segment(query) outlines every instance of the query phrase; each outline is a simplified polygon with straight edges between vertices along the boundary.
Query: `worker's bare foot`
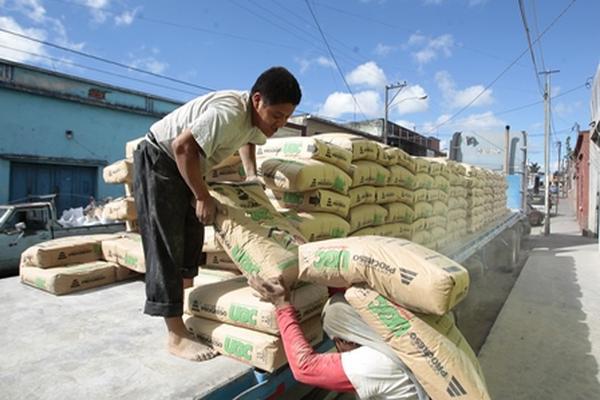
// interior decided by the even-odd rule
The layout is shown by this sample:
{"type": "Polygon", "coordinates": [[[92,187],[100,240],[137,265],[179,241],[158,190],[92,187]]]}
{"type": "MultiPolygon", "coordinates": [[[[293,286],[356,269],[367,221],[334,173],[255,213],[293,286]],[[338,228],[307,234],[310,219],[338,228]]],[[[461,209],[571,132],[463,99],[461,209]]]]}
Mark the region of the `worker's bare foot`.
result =
{"type": "Polygon", "coordinates": [[[203,361],[208,360],[216,356],[217,353],[210,347],[199,342],[191,335],[187,333],[180,335],[173,332],[169,332],[168,345],[168,351],[172,354],[178,357],[194,361],[203,361]]]}

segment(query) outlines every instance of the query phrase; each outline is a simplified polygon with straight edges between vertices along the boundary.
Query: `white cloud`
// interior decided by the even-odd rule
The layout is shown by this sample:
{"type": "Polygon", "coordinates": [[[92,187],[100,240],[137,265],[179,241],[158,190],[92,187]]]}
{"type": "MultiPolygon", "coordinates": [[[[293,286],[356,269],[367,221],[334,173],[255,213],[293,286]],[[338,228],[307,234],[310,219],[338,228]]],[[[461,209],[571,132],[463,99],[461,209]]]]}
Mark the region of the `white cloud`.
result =
{"type": "Polygon", "coordinates": [[[109,15],[109,13],[103,10],[108,8],[111,0],[79,0],[82,4],[90,8],[91,16],[92,14],[92,19],[94,23],[100,24],[104,23],[107,19],[109,15]]]}
{"type": "Polygon", "coordinates": [[[15,8],[32,20],[39,23],[43,21],[47,12],[39,0],[15,0],[15,8]]]}
{"type": "Polygon", "coordinates": [[[383,89],[385,87],[387,80],[383,71],[375,62],[371,61],[359,66],[348,74],[346,76],[347,81],[351,85],[383,89]]]}
{"type": "Polygon", "coordinates": [[[340,115],[356,113],[358,116],[363,114],[367,117],[375,117],[381,115],[382,105],[381,99],[379,93],[375,91],[364,91],[355,93],[356,103],[350,93],[340,92],[335,92],[329,95],[324,103],[319,109],[318,114],[335,118],[342,116],[340,115]]]}
{"type": "Polygon", "coordinates": [[[127,10],[122,13],[119,15],[115,16],[114,20],[116,25],[119,26],[127,26],[132,24],[137,14],[140,10],[140,8],[138,7],[132,10],[127,10]]]}
{"type": "MultiPolygon", "coordinates": [[[[11,50],[6,48],[0,47],[0,57],[12,60],[18,62],[23,62],[40,61],[40,58],[30,54],[26,54],[25,52],[43,55],[47,54],[42,44],[27,40],[4,32],[0,32],[0,45],[16,49],[22,50],[22,52],[11,50]]],[[[46,40],[46,34],[43,30],[32,28],[23,28],[14,20],[10,17],[1,16],[0,19],[0,27],[7,30],[27,36],[36,38],[42,40],[46,40]]]]}
{"type": "Polygon", "coordinates": [[[137,68],[144,69],[157,74],[163,73],[168,67],[168,63],[160,61],[153,57],[145,57],[141,58],[134,59],[128,64],[131,66],[137,68]]]}
{"type": "Polygon", "coordinates": [[[448,107],[453,108],[460,108],[467,105],[483,91],[483,92],[471,106],[485,106],[493,103],[494,101],[491,88],[484,91],[485,89],[483,85],[473,85],[461,90],[456,89],[455,83],[450,74],[446,71],[440,71],[435,74],[435,79],[448,107]]]}
{"type": "Polygon", "coordinates": [[[384,57],[388,55],[395,50],[395,47],[388,45],[383,44],[379,42],[374,50],[374,53],[379,56],[383,56],[384,57]]]}
{"type": "Polygon", "coordinates": [[[415,49],[412,53],[413,57],[419,65],[424,65],[434,60],[440,56],[451,57],[454,44],[454,37],[450,34],[445,34],[435,37],[428,37],[418,32],[416,32],[410,36],[405,46],[405,47],[415,49]]]}
{"type": "Polygon", "coordinates": [[[426,90],[419,85],[413,85],[407,87],[402,90],[391,104],[391,109],[392,109],[401,115],[411,113],[422,112],[428,110],[429,106],[426,90]]]}
{"type": "Polygon", "coordinates": [[[320,57],[310,59],[302,58],[296,60],[300,65],[300,72],[303,73],[305,72],[314,65],[315,65],[327,68],[335,68],[335,64],[333,60],[329,58],[322,56],[318,56],[320,57]]]}
{"type": "Polygon", "coordinates": [[[506,122],[500,119],[492,112],[490,111],[484,113],[472,114],[462,118],[458,118],[445,123],[448,119],[452,116],[449,114],[440,115],[435,121],[426,122],[423,126],[423,132],[435,133],[434,129],[436,130],[441,129],[444,132],[450,132],[461,131],[467,134],[470,132],[475,132],[479,134],[495,134],[504,133],[504,129],[506,122]],[[441,127],[437,129],[434,128],[443,123],[445,124],[441,127]]]}

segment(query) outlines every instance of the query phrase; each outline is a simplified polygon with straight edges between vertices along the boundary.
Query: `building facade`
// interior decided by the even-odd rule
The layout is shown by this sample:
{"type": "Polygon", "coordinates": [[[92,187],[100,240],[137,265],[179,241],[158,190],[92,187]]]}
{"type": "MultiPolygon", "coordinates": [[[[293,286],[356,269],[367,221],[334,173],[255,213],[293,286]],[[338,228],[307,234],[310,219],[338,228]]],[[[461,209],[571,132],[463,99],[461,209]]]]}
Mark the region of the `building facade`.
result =
{"type": "Polygon", "coordinates": [[[589,157],[590,131],[580,131],[578,135],[576,146],[572,156],[574,164],[574,169],[576,204],[576,214],[579,225],[583,233],[588,232],[589,214],[589,157]]]}
{"type": "Polygon", "coordinates": [[[1,123],[0,160],[0,204],[25,201],[36,195],[55,194],[58,211],[88,204],[91,196],[97,199],[124,195],[122,185],[108,185],[103,182],[102,171],[104,166],[124,158],[126,142],[145,134],[152,124],[182,104],[176,101],[34,67],[2,60],[0,64],[0,119],[1,123]]]}

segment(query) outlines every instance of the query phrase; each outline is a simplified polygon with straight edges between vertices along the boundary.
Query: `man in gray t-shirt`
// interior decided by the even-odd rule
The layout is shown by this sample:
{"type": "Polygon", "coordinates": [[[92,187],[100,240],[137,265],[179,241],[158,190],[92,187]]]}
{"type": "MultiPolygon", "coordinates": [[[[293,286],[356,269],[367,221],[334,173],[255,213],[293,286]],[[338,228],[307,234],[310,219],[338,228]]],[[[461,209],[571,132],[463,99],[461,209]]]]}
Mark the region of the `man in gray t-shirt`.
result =
{"type": "Polygon", "coordinates": [[[255,145],[262,144],[287,122],[301,98],[299,84],[292,74],[283,67],[273,67],[261,73],[250,92],[232,91],[219,91],[199,97],[183,105],[151,126],[150,131],[134,153],[134,194],[146,263],[146,300],[144,312],[150,315],[164,317],[168,332],[168,349],[173,355],[192,360],[204,360],[214,356],[213,350],[201,344],[188,333],[183,322],[183,289],[190,286],[202,260],[202,248],[205,224],[211,224],[215,213],[215,200],[210,196],[204,177],[211,168],[238,150],[248,181],[256,178],[255,145]]]}

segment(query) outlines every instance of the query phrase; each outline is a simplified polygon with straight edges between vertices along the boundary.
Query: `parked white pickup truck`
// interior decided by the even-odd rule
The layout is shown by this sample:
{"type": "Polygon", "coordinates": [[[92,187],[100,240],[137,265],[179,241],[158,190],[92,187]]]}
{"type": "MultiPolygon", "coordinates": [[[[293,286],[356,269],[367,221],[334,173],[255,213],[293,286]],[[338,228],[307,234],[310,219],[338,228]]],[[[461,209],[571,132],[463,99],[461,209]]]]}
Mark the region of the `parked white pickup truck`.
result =
{"type": "Polygon", "coordinates": [[[56,238],[71,236],[116,232],[125,230],[124,223],[120,222],[108,224],[74,227],[64,227],[57,221],[56,210],[52,202],[33,202],[9,205],[0,205],[0,277],[18,274],[19,260],[22,252],[29,247],[41,242],[56,238]]]}

